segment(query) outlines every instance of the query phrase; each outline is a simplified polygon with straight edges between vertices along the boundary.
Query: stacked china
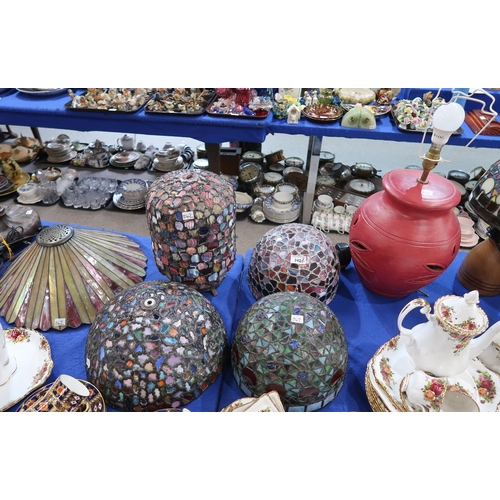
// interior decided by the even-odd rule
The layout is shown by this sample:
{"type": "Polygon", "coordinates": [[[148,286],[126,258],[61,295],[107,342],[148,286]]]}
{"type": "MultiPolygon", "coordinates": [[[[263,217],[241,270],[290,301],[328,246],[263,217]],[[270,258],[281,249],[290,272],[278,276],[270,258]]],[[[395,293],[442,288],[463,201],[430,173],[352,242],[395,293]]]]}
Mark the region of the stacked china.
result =
{"type": "Polygon", "coordinates": [[[39,189],[39,185],[33,182],[29,182],[22,185],[17,188],[18,197],[17,200],[19,203],[26,204],[31,204],[36,203],[42,201],[42,195],[39,189]]]}
{"type": "Polygon", "coordinates": [[[144,208],[145,204],[145,200],[148,190],[148,186],[145,180],[139,179],[129,179],[124,181],[119,185],[118,189],[113,197],[114,204],[119,208],[126,210],[135,210],[144,208]]]}
{"type": "Polygon", "coordinates": [[[153,163],[153,168],[158,171],[168,172],[178,170],[184,167],[184,160],[180,153],[179,149],[175,147],[170,147],[163,150],[156,151],[153,163]]]}
{"type": "Polygon", "coordinates": [[[291,193],[283,191],[278,191],[264,199],[263,204],[263,211],[266,219],[276,223],[290,223],[296,220],[299,216],[301,208],[301,202],[299,198],[291,193]]]}
{"type": "Polygon", "coordinates": [[[71,160],[77,156],[77,152],[73,150],[71,142],[69,138],[66,134],[60,134],[56,139],[52,139],[49,143],[46,144],[45,148],[48,156],[47,161],[54,163],[63,163],[71,160]]]}

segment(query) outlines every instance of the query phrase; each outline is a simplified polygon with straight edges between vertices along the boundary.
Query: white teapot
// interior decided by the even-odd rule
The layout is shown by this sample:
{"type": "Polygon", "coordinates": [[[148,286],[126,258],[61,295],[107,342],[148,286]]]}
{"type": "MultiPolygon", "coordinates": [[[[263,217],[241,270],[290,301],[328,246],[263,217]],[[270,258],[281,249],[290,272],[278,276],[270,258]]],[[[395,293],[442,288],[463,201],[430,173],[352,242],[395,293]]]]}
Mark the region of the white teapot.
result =
{"type": "Polygon", "coordinates": [[[462,296],[448,295],[437,299],[434,305],[434,314],[430,314],[431,307],[425,299],[414,299],[403,308],[398,317],[398,325],[401,336],[405,341],[406,349],[416,370],[421,370],[438,377],[450,377],[464,372],[472,359],[479,356],[491,343],[496,335],[500,330],[500,320],[486,331],[489,323],[487,316],[483,310],[477,306],[479,299],[479,293],[474,290],[462,296]],[[425,315],[428,321],[414,326],[411,330],[403,327],[402,322],[409,312],[417,307],[421,307],[420,312],[425,315]]]}

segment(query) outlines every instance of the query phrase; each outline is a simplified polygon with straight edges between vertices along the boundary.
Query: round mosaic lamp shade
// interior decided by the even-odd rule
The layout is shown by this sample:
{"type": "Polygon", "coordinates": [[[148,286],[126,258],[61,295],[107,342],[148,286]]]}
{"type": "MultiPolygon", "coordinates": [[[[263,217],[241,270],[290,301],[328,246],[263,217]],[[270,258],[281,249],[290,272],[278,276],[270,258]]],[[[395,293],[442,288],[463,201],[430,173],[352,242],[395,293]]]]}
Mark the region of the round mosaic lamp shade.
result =
{"type": "Polygon", "coordinates": [[[89,330],[86,345],[86,368],[88,380],[98,388],[109,406],[124,411],[154,411],[167,408],[178,408],[191,402],[203,393],[216,379],[222,368],[227,341],[225,327],[220,315],[213,305],[198,291],[186,285],[156,279],[133,286],[116,295],[101,311],[89,330]]]}
{"type": "Polygon", "coordinates": [[[254,297],[258,300],[263,297],[277,292],[292,291],[306,293],[326,304],[330,303],[336,294],[340,279],[340,265],[338,253],[330,238],[312,226],[298,223],[282,224],[264,234],[253,249],[248,266],[248,279],[249,287],[254,297]]]}
{"type": "Polygon", "coordinates": [[[344,383],[348,359],[347,342],[343,328],[335,314],[325,304],[307,294],[295,292],[276,293],[263,298],[250,307],[239,322],[232,345],[231,358],[233,374],[238,385],[247,396],[256,397],[273,390],[278,391],[286,411],[313,411],[323,408],[337,396],[344,383]]]}
{"type": "Polygon", "coordinates": [[[235,224],[236,218],[235,195],[233,187],[221,176],[211,172],[194,169],[171,172],[160,177],[151,185],[146,198],[146,213],[152,241],[152,248],[158,270],[169,279],[175,282],[181,282],[202,291],[214,290],[223,280],[234,263],[236,255],[236,243],[235,224]]]}

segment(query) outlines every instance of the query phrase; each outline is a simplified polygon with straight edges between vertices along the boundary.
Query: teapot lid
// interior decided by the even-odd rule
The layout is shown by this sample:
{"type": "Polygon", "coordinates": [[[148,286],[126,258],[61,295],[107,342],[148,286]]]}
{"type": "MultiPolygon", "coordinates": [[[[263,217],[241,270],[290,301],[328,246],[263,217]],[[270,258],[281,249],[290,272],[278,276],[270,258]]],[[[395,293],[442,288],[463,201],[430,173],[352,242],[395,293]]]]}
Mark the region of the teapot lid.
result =
{"type": "Polygon", "coordinates": [[[487,329],[489,322],[487,315],[477,304],[479,303],[479,295],[478,291],[471,291],[463,296],[447,295],[436,300],[434,307],[434,313],[438,321],[442,327],[457,333],[464,334],[468,336],[475,336],[483,332],[487,329]]]}

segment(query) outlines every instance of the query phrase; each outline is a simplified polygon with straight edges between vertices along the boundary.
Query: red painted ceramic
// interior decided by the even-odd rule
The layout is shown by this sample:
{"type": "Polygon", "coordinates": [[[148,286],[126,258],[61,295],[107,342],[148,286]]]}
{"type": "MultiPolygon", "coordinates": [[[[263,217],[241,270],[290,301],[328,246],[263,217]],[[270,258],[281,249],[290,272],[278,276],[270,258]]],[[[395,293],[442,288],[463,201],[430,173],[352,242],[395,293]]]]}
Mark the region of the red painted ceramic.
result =
{"type": "Polygon", "coordinates": [[[371,291],[384,296],[393,297],[403,297],[425,286],[440,276],[452,262],[459,251],[461,235],[460,225],[452,209],[460,202],[460,192],[450,181],[438,175],[430,173],[426,184],[419,182],[422,171],[407,169],[398,169],[387,173],[382,180],[384,190],[369,197],[364,201],[356,212],[352,222],[349,237],[352,260],[359,274],[361,283],[371,291]]]}

